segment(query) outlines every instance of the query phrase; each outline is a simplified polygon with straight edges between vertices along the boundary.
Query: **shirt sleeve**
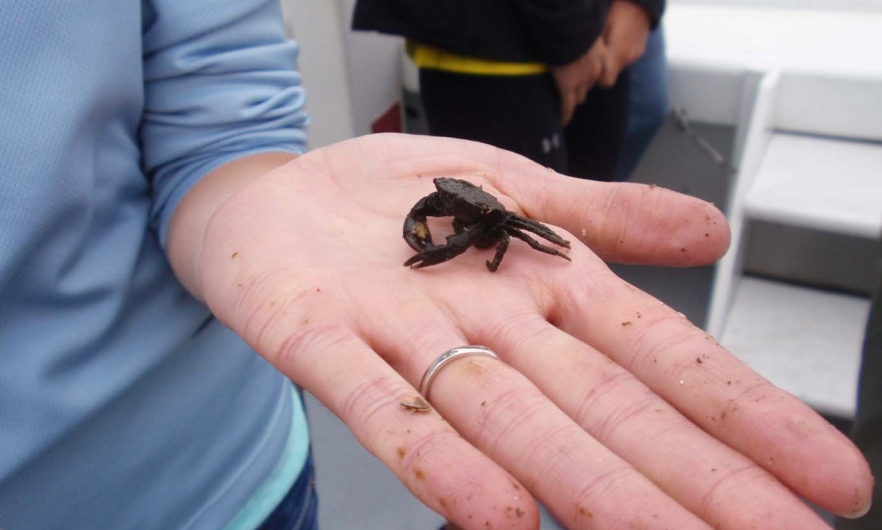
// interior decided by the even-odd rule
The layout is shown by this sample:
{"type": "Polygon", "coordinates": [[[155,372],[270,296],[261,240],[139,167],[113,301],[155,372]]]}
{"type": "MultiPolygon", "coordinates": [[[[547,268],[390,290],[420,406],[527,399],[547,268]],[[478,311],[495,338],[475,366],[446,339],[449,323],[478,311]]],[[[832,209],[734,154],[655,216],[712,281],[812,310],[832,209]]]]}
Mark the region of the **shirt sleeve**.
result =
{"type": "Polygon", "coordinates": [[[564,65],[576,60],[589,50],[602,32],[612,0],[514,0],[521,21],[539,54],[543,62],[553,66],[564,65]]]}
{"type": "Polygon", "coordinates": [[[306,150],[306,115],[303,107],[305,95],[300,76],[296,71],[297,45],[285,38],[279,0],[143,0],[143,49],[144,105],[140,133],[143,169],[151,183],[152,204],[151,223],[164,247],[171,217],[180,200],[199,179],[212,170],[237,158],[261,152],[280,151],[301,154],[306,150]]]}

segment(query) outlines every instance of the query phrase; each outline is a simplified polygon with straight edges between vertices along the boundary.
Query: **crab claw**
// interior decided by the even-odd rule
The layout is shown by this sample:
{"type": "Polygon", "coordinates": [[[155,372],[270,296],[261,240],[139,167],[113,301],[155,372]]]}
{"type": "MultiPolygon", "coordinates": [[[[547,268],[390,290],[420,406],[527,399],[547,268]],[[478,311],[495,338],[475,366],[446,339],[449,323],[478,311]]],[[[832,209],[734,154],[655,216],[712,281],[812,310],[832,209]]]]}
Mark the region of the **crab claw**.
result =
{"type": "Polygon", "coordinates": [[[416,269],[438,264],[449,260],[456,256],[465,252],[472,244],[472,234],[468,231],[447,236],[445,245],[431,245],[425,250],[413,256],[404,263],[404,266],[410,267],[416,269]]]}
{"type": "Polygon", "coordinates": [[[424,219],[409,217],[404,221],[403,234],[405,240],[412,249],[419,251],[423,251],[432,246],[431,234],[429,228],[424,219]]]}

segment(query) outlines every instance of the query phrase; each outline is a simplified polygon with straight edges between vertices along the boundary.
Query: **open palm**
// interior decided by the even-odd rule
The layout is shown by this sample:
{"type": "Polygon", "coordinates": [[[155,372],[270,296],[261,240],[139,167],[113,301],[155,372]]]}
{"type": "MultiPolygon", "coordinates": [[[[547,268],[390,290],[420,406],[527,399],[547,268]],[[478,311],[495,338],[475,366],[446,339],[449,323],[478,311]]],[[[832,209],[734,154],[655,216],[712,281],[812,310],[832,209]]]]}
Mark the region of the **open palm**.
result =
{"type": "MultiPolygon", "coordinates": [[[[679,314],[610,273],[603,260],[683,266],[711,262],[725,250],[729,233],[722,215],[707,203],[649,186],[602,184],[568,178],[489,146],[452,140],[383,135],[358,139],[312,152],[242,188],[213,215],[206,233],[198,275],[203,294],[214,313],[276,367],[314,395],[343,420],[367,449],[384,462],[421,501],[465,529],[538,527],[537,497],[569,528],[788,529],[827,528],[790,490],[839,513],[854,513],[867,501],[872,479],[860,454],[847,440],[805,406],[762,379],[679,314]],[[468,180],[496,196],[508,209],[547,223],[572,242],[570,262],[538,252],[514,239],[498,272],[490,273],[484,264],[494,251],[472,249],[448,262],[416,271],[401,265],[415,253],[402,239],[402,221],[415,202],[434,190],[431,179],[442,176],[468,180]],[[427,367],[444,351],[467,344],[483,344],[499,354],[500,360],[476,357],[456,361],[440,372],[431,389],[432,411],[420,414],[399,405],[414,394],[427,367]]],[[[437,243],[451,224],[443,221],[432,225],[437,243]]]]}

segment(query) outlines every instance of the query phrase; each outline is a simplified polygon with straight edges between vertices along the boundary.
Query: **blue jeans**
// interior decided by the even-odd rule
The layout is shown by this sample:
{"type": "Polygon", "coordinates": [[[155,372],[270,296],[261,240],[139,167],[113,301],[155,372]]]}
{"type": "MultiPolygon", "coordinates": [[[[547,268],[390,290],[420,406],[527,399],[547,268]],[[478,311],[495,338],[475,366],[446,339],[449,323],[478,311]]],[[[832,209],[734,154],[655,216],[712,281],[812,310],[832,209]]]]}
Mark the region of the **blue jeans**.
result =
{"type": "Polygon", "coordinates": [[[629,67],[630,83],[629,111],[622,155],[618,168],[617,180],[626,180],[634,170],[649,144],[666,119],[668,111],[668,77],[663,30],[660,26],[650,33],[643,56],[629,67]]]}
{"type": "Polygon", "coordinates": [[[317,510],[318,502],[315,486],[313,458],[310,452],[300,476],[276,508],[256,530],[318,530],[317,510]]]}

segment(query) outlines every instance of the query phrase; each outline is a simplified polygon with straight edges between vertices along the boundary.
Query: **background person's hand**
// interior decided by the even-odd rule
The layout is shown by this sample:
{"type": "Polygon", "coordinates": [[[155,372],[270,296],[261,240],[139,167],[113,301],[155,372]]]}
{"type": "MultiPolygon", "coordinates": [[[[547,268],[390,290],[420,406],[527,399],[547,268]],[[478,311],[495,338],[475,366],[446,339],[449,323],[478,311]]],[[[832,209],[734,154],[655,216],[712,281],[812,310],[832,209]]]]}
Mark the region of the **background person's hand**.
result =
{"type": "Polygon", "coordinates": [[[576,107],[584,102],[588,93],[602,74],[603,66],[607,52],[604,39],[598,38],[591,48],[577,60],[565,65],[552,67],[551,71],[561,98],[561,117],[563,125],[567,125],[573,117],[576,107]]]}
{"type": "Polygon", "coordinates": [[[650,19],[648,13],[639,5],[629,0],[614,0],[610,8],[601,40],[605,43],[602,71],[597,81],[600,86],[607,87],[613,86],[622,70],[641,57],[645,50],[650,30],[650,19]]]}
{"type": "MultiPolygon", "coordinates": [[[[239,189],[210,217],[191,289],[272,364],[318,398],[348,425],[359,441],[390,468],[419,500],[465,529],[538,528],[537,497],[569,528],[710,530],[717,529],[817,530],[828,527],[795,495],[802,495],[832,511],[854,514],[868,503],[872,481],[865,461],[847,439],[807,407],[762,379],[675,311],[613,275],[602,260],[693,266],[719,258],[728,244],[729,231],[721,213],[707,203],[658,188],[631,184],[602,184],[562,176],[515,155],[483,145],[447,139],[378,134],[313,151],[239,189]],[[401,266],[414,253],[401,238],[403,218],[417,200],[433,191],[432,177],[457,177],[479,184],[513,210],[551,224],[572,242],[571,262],[537,252],[515,240],[496,274],[485,269],[493,250],[471,250],[449,262],[417,271],[401,266]],[[403,398],[414,395],[426,368],[445,350],[467,344],[484,344],[497,352],[502,361],[479,357],[458,360],[441,371],[431,388],[432,412],[416,413],[399,406],[403,398]]],[[[171,238],[201,227],[186,220],[212,184],[210,176],[191,191],[171,238]]],[[[436,242],[442,239],[447,221],[432,225],[436,242]]],[[[172,239],[175,268],[184,270],[191,264],[175,253],[172,239]]]]}

